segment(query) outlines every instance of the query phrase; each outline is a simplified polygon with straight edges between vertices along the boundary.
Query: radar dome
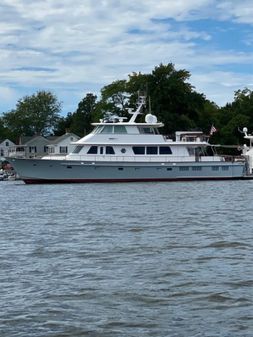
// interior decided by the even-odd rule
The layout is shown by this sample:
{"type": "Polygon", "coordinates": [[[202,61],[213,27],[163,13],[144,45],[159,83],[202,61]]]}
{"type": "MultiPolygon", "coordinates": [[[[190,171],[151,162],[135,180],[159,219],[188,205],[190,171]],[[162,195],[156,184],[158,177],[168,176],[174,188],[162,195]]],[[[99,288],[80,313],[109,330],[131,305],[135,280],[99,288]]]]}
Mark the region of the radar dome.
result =
{"type": "Polygon", "coordinates": [[[151,114],[147,114],[145,117],[145,122],[149,124],[153,124],[157,123],[157,118],[156,116],[151,114]]]}

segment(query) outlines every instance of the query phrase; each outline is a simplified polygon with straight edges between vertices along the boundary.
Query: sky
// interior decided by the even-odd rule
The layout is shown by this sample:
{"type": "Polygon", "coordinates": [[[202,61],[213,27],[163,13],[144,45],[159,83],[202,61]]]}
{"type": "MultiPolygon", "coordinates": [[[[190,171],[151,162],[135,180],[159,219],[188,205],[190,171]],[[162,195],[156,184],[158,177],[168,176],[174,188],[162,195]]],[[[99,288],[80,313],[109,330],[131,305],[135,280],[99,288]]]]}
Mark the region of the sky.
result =
{"type": "Polygon", "coordinates": [[[79,102],[90,92],[99,95],[101,88],[117,80],[127,79],[132,72],[151,73],[154,68],[160,64],[174,63],[176,70],[185,69],[191,73],[190,82],[198,93],[202,93],[210,100],[221,106],[233,101],[235,91],[246,87],[253,90],[253,0],[71,0],[0,0],[0,113],[14,109],[18,100],[25,96],[33,94],[40,90],[52,91],[62,103],[62,114],[75,111],[79,102]]]}

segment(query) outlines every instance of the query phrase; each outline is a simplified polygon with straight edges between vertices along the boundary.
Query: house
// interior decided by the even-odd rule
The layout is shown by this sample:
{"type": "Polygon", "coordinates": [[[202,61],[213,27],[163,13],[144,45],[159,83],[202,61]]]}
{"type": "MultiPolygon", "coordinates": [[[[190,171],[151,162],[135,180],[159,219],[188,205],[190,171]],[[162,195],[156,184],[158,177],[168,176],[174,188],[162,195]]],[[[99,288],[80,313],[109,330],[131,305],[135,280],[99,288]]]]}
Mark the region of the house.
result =
{"type": "Polygon", "coordinates": [[[19,140],[19,145],[15,145],[17,146],[11,148],[9,154],[12,157],[24,157],[26,158],[41,157],[46,155],[48,150],[48,147],[47,147],[50,142],[50,140],[40,135],[38,135],[31,137],[21,136],[19,140]]]}
{"type": "Polygon", "coordinates": [[[14,144],[11,140],[8,139],[4,139],[6,140],[0,140],[0,159],[3,160],[4,160],[5,157],[8,156],[9,150],[11,147],[15,146],[15,142],[14,144]]]}
{"type": "Polygon", "coordinates": [[[12,157],[22,157],[26,158],[41,157],[48,155],[48,154],[65,155],[72,151],[75,145],[70,144],[76,141],[81,138],[72,133],[67,133],[59,137],[55,136],[44,137],[39,135],[31,137],[20,137],[19,144],[15,146],[10,149],[9,154],[12,157]]]}
{"type": "Polygon", "coordinates": [[[71,152],[72,152],[75,147],[75,145],[71,143],[78,141],[81,138],[73,133],[66,132],[65,134],[59,137],[58,137],[48,145],[48,154],[59,155],[65,155],[71,152]]]}

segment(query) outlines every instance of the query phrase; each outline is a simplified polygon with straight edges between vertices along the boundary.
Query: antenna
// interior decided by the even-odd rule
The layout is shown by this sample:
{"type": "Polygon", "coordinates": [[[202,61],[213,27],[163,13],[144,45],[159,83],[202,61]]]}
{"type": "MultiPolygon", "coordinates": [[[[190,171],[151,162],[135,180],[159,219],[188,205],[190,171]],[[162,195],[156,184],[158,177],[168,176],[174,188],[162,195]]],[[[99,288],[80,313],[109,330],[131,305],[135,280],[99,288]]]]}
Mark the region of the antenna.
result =
{"type": "Polygon", "coordinates": [[[152,112],[151,105],[151,97],[149,95],[149,114],[153,113],[152,112]]]}

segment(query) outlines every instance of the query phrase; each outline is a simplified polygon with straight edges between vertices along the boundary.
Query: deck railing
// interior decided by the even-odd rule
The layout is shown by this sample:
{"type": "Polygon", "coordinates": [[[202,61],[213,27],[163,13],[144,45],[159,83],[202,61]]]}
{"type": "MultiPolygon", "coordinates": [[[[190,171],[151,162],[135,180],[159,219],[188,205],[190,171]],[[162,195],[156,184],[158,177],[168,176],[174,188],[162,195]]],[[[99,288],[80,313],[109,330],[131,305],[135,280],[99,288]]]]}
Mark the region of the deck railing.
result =
{"type": "Polygon", "coordinates": [[[245,161],[244,157],[240,156],[197,156],[199,157],[191,156],[179,156],[169,155],[159,156],[155,155],[151,156],[147,155],[136,155],[132,156],[118,155],[77,155],[79,154],[68,156],[58,156],[51,154],[53,155],[47,155],[44,159],[48,159],[71,160],[75,160],[83,162],[126,162],[158,162],[162,163],[175,162],[204,162],[202,163],[211,162],[230,162],[245,161]]]}

